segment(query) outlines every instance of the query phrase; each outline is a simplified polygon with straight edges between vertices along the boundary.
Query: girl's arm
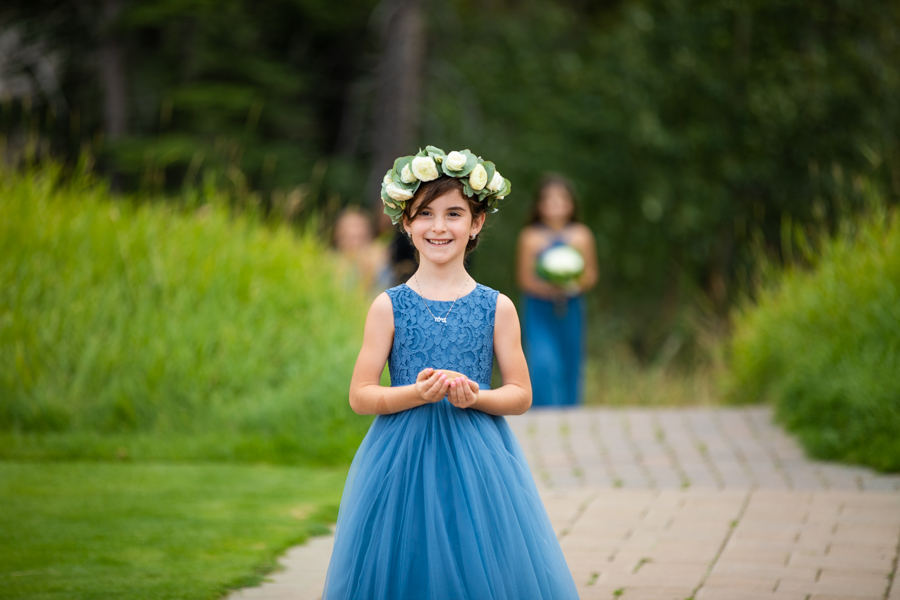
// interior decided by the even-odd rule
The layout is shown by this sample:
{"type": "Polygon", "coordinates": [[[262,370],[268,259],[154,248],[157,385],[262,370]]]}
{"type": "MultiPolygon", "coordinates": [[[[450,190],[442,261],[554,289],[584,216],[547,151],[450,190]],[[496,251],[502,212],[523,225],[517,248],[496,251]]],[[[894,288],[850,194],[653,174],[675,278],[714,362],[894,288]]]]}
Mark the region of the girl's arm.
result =
{"type": "Polygon", "coordinates": [[[499,294],[496,307],[494,333],[494,350],[503,381],[502,387],[492,390],[477,391],[477,384],[468,381],[458,386],[458,379],[451,383],[451,390],[448,396],[452,403],[463,408],[473,408],[492,415],[521,415],[531,407],[532,393],[529,372],[522,348],[519,321],[515,306],[507,296],[499,294]]]}
{"type": "Polygon", "coordinates": [[[554,300],[563,296],[563,291],[538,277],[536,270],[536,260],[541,248],[542,238],[526,227],[519,235],[517,251],[516,277],[520,289],[529,294],[536,297],[554,300]]]}
{"type": "Polygon", "coordinates": [[[381,376],[390,353],[394,335],[393,308],[389,296],[385,293],[381,293],[372,304],[366,320],[363,344],[356,363],[350,385],[349,400],[352,409],[357,413],[363,415],[396,413],[428,403],[441,400],[449,389],[449,382],[446,376],[429,369],[420,372],[416,384],[396,387],[385,387],[380,385],[381,376]]]}

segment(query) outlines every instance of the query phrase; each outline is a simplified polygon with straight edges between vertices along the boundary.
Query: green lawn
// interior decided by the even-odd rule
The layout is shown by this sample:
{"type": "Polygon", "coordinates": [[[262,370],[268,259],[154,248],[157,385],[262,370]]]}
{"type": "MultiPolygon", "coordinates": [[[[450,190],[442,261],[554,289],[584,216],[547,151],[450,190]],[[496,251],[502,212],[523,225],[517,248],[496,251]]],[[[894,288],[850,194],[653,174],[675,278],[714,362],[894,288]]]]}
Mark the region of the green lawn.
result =
{"type": "Polygon", "coordinates": [[[335,517],[347,469],[308,468],[271,466],[193,465],[64,462],[60,463],[0,462],[0,597],[7,600],[92,599],[217,599],[229,588],[255,583],[272,568],[280,551],[313,535],[325,533],[335,517]]]}

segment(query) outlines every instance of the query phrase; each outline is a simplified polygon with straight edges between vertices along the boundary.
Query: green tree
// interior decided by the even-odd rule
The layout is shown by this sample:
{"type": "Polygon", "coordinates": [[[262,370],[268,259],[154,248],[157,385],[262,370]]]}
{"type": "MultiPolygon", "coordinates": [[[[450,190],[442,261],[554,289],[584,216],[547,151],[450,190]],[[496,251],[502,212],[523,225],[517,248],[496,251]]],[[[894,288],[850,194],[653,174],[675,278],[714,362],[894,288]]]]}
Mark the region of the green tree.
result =
{"type": "MultiPolygon", "coordinates": [[[[0,11],[0,23],[20,29],[63,58],[60,90],[70,114],[66,124],[43,122],[41,130],[72,156],[90,139],[125,186],[177,187],[208,170],[228,184],[266,192],[307,183],[305,203],[366,201],[376,196],[370,169],[381,162],[391,146],[421,125],[420,141],[446,148],[471,148],[497,162],[515,189],[482,251],[479,277],[504,291],[512,290],[513,241],[539,174],[552,169],[574,178],[584,203],[584,218],[596,233],[604,280],[600,301],[610,308],[623,307],[651,355],[685,301],[699,294],[723,315],[738,285],[751,238],[759,231],[773,249],[779,248],[783,223],[830,222],[859,202],[861,177],[876,183],[894,203],[900,192],[900,5],[852,0],[650,0],[493,2],[408,0],[351,0],[338,10],[323,0],[274,0],[261,5],[242,0],[144,0],[34,1],[8,0],[0,11]],[[127,135],[99,145],[104,103],[95,56],[110,39],[118,40],[126,67],[127,135]],[[398,23],[416,23],[406,12],[420,4],[426,17],[424,44],[408,44],[407,53],[423,59],[421,115],[411,93],[388,94],[397,75],[419,62],[391,58],[407,37],[398,23]],[[100,7],[123,2],[116,20],[100,7]],[[384,102],[406,107],[386,117],[384,102]]],[[[8,132],[19,117],[14,105],[0,116],[8,132]]]]}
{"type": "MultiPolygon", "coordinates": [[[[777,246],[784,215],[799,223],[833,219],[842,198],[857,203],[859,175],[877,180],[895,201],[900,193],[900,138],[897,97],[900,90],[900,7],[844,0],[727,2],[720,0],[649,0],[589,11],[575,6],[535,1],[516,8],[457,1],[461,23],[430,63],[428,139],[446,147],[471,146],[495,160],[517,184],[508,208],[513,220],[524,214],[529,189],[541,172],[554,169],[574,178],[580,188],[587,221],[596,231],[607,293],[633,311],[644,302],[649,313],[658,314],[660,301],[677,304],[680,291],[701,289],[722,310],[730,300],[751,234],[760,230],[777,246]]],[[[486,251],[511,264],[513,230],[501,229],[487,239],[486,251]]],[[[486,279],[503,288],[512,286],[512,272],[485,271],[486,279]]]]}

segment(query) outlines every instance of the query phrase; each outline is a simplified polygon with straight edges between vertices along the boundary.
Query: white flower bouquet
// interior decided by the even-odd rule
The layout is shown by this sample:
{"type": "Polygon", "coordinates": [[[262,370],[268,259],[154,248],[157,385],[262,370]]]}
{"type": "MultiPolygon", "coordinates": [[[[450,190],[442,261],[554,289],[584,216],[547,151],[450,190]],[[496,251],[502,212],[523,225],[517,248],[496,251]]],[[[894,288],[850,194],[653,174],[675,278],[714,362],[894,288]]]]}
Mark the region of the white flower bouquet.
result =
{"type": "Polygon", "coordinates": [[[576,288],[580,278],[584,272],[585,264],[584,258],[579,251],[568,245],[560,245],[550,248],[539,255],[537,262],[537,274],[546,281],[560,288],[576,288]]]}

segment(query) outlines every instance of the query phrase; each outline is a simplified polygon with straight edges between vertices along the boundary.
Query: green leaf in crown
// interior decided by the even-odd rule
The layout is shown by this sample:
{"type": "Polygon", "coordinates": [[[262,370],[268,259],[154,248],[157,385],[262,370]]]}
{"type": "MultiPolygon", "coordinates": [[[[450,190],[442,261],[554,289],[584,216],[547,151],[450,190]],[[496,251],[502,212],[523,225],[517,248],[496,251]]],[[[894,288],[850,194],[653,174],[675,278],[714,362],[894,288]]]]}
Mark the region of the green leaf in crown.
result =
{"type": "Polygon", "coordinates": [[[479,202],[485,202],[490,212],[497,212],[500,200],[511,192],[511,183],[501,176],[494,163],[483,159],[475,155],[468,149],[446,153],[442,149],[428,145],[414,156],[404,156],[396,159],[392,168],[387,171],[382,183],[381,197],[385,207],[384,212],[391,217],[392,223],[396,224],[400,221],[407,202],[411,201],[422,182],[432,181],[443,176],[452,177],[462,180],[464,194],[469,198],[476,197],[479,202]]]}
{"type": "Polygon", "coordinates": [[[427,156],[431,158],[437,164],[441,164],[446,157],[446,155],[443,150],[430,145],[425,148],[424,152],[420,150],[420,156],[427,156]]]}
{"type": "Polygon", "coordinates": [[[414,193],[418,188],[421,182],[412,172],[411,167],[412,162],[417,157],[411,156],[405,156],[395,160],[393,169],[390,172],[391,178],[394,183],[399,186],[414,193]]]}
{"type": "Polygon", "coordinates": [[[493,162],[485,161],[481,163],[483,168],[486,170],[487,178],[487,182],[490,182],[493,178],[496,172],[497,172],[496,167],[493,162]]]}

